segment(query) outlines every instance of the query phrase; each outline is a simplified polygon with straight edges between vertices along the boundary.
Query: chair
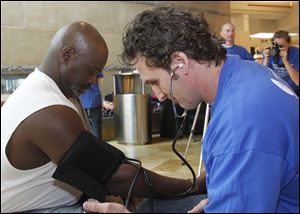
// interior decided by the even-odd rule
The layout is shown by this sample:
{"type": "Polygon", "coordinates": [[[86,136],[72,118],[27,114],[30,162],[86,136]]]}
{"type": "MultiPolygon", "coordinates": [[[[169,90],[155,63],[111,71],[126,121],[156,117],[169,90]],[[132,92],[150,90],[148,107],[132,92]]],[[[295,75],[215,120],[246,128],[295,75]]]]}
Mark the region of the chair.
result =
{"type": "MultiPolygon", "coordinates": [[[[206,104],[206,108],[204,124],[203,132],[202,137],[200,143],[200,156],[198,172],[198,176],[200,176],[202,164],[202,143],[204,138],[208,123],[209,117],[209,104],[206,104]]],[[[188,142],[186,148],[184,156],[185,159],[189,150],[190,142],[194,134],[195,130],[196,123],[198,118],[201,106],[202,103],[199,103],[197,107],[196,113],[194,119],[191,129],[188,142]]]]}
{"type": "Polygon", "coordinates": [[[202,102],[198,104],[194,118],[191,129],[187,145],[185,150],[184,157],[185,159],[186,157],[189,149],[190,143],[190,142],[194,134],[195,130],[196,123],[198,118],[202,103],[202,102]]]}
{"type": "Polygon", "coordinates": [[[200,157],[199,161],[198,174],[197,176],[199,177],[201,173],[202,161],[202,147],[203,139],[204,139],[207,127],[209,118],[209,112],[210,108],[208,103],[206,106],[206,109],[205,118],[203,132],[201,141],[200,142],[200,157]]]}

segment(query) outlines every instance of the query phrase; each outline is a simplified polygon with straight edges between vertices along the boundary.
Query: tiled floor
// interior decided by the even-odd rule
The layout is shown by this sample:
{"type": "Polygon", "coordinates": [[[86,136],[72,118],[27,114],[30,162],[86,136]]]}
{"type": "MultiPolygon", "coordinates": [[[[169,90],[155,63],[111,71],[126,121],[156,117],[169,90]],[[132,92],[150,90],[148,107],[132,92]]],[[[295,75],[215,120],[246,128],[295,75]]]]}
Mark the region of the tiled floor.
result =
{"type": "MultiPolygon", "coordinates": [[[[186,166],[182,164],[182,162],[172,150],[172,140],[156,137],[154,137],[151,144],[140,145],[124,144],[120,144],[116,141],[110,141],[109,143],[124,152],[127,157],[132,158],[138,159],[142,162],[142,166],[155,172],[163,175],[181,178],[191,178],[192,174],[186,166]]],[[[195,141],[191,139],[189,150],[187,156],[187,160],[191,165],[195,172],[197,177],[199,163],[200,153],[200,142],[201,136],[196,136],[195,141]]],[[[177,141],[176,148],[183,156],[188,142],[188,138],[182,138],[177,141]]]]}

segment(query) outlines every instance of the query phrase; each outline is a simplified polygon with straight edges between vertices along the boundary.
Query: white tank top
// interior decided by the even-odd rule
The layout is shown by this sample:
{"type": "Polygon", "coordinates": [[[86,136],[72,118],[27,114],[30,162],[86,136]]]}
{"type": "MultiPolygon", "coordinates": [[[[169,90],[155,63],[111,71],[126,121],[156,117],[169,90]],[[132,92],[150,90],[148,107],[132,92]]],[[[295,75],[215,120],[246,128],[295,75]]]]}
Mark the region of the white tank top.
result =
{"type": "Polygon", "coordinates": [[[60,206],[67,206],[75,204],[83,193],[68,185],[51,177],[56,169],[56,164],[50,162],[37,168],[26,170],[19,170],[12,166],[8,160],[5,151],[6,146],[8,142],[15,130],[22,121],[35,112],[43,108],[53,105],[62,105],[67,106],[73,109],[78,113],[75,107],[64,95],[53,80],[48,76],[36,68],[7,100],[1,109],[1,212],[17,212],[29,210],[46,208],[60,206]]]}

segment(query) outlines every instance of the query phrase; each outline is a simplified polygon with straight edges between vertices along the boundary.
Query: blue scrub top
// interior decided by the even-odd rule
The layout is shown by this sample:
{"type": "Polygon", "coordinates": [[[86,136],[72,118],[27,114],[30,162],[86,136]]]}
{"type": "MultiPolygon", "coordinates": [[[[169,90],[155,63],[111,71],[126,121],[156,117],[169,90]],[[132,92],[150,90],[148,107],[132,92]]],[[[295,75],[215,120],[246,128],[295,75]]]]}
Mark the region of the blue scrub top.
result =
{"type": "MultiPolygon", "coordinates": [[[[97,83],[91,85],[85,92],[86,93],[81,94],[79,98],[80,98],[82,104],[85,109],[98,107],[101,106],[102,106],[102,97],[101,92],[98,85],[98,82],[95,82],[97,83]]],[[[102,72],[100,72],[97,74],[97,78],[102,78],[104,77],[102,72]]]]}
{"type": "Polygon", "coordinates": [[[233,47],[225,47],[227,52],[227,55],[236,55],[241,56],[239,57],[243,60],[247,60],[254,61],[254,59],[252,55],[243,47],[236,45],[231,46],[233,47]]]}
{"type": "Polygon", "coordinates": [[[236,56],[229,56],[222,68],[219,81],[217,95],[211,109],[212,115],[208,126],[203,145],[203,158],[206,169],[206,180],[209,204],[204,208],[205,212],[299,212],[299,100],[292,89],[281,78],[277,79],[273,72],[266,67],[254,62],[242,60],[236,56]]]}

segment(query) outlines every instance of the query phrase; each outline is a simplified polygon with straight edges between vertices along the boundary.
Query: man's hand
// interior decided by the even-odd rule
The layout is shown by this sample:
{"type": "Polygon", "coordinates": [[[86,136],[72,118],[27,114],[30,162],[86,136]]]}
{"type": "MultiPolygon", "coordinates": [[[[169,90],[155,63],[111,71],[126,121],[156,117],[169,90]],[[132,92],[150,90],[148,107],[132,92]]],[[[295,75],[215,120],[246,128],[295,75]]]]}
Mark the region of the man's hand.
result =
{"type": "Polygon", "coordinates": [[[126,208],[124,205],[117,203],[108,203],[110,202],[101,203],[95,200],[91,201],[84,202],[83,207],[86,210],[84,211],[90,212],[107,213],[130,213],[126,208]]]}
{"type": "Polygon", "coordinates": [[[208,203],[208,198],[202,200],[191,210],[187,212],[189,213],[202,213],[204,212],[204,208],[208,203]]]}
{"type": "Polygon", "coordinates": [[[299,86],[299,72],[289,63],[288,58],[288,53],[286,49],[282,48],[280,48],[280,53],[279,53],[281,57],[283,64],[284,62],[285,67],[287,70],[290,77],[294,83],[298,86],[299,86]]]}
{"type": "Polygon", "coordinates": [[[262,62],[263,65],[268,66],[269,56],[270,58],[270,47],[268,46],[269,47],[265,47],[263,52],[264,58],[262,62]]]}
{"type": "Polygon", "coordinates": [[[270,56],[270,47],[268,46],[269,47],[265,47],[263,53],[263,54],[265,58],[269,58],[270,56]]]}
{"type": "Polygon", "coordinates": [[[283,61],[284,63],[288,61],[287,57],[288,53],[287,52],[284,48],[280,48],[280,53],[279,53],[282,59],[282,63],[283,61]]]}
{"type": "Polygon", "coordinates": [[[113,108],[114,107],[112,102],[106,101],[104,100],[102,104],[102,109],[107,110],[112,110],[113,108]]]}

